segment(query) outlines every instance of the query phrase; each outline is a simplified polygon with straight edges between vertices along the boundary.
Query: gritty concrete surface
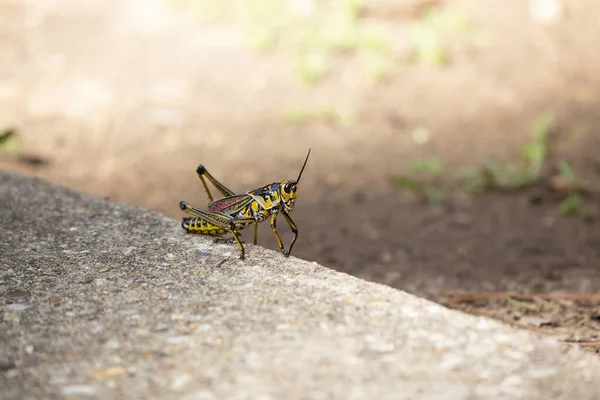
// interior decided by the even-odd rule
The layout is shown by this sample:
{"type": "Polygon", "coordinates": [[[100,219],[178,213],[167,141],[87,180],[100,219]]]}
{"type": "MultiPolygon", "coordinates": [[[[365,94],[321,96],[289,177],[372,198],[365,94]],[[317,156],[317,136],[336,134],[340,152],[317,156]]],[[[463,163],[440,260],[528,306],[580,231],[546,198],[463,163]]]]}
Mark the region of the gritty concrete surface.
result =
{"type": "Polygon", "coordinates": [[[600,357],[492,321],[456,312],[397,290],[363,281],[293,257],[286,260],[280,254],[251,245],[247,261],[239,261],[234,245],[214,244],[207,238],[184,234],[177,221],[137,208],[116,204],[14,174],[0,172],[0,398],[5,399],[286,399],[593,399],[599,398],[600,357]]]}

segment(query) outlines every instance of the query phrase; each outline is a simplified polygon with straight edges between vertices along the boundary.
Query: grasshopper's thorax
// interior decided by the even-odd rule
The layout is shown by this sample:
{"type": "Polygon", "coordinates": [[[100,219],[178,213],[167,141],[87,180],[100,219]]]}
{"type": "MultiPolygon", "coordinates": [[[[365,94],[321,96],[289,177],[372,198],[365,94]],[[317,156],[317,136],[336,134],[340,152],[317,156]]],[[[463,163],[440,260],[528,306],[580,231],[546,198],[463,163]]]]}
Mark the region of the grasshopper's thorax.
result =
{"type": "Polygon", "coordinates": [[[269,214],[277,212],[282,209],[287,213],[291,212],[294,208],[296,196],[296,182],[287,180],[280,182],[275,182],[261,188],[246,193],[254,198],[254,205],[252,206],[255,212],[268,211],[269,214]]]}

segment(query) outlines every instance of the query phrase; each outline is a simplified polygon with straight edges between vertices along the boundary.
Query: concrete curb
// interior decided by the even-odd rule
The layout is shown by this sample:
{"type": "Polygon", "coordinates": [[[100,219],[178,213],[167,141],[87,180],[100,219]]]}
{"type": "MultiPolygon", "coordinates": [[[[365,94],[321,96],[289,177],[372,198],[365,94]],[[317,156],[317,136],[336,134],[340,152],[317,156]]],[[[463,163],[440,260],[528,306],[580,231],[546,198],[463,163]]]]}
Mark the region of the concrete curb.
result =
{"type": "Polygon", "coordinates": [[[210,239],[183,233],[178,222],[145,210],[117,204],[15,174],[0,171],[0,398],[171,399],[458,399],[500,398],[537,399],[595,399],[599,397],[600,359],[594,355],[485,319],[459,313],[400,291],[361,280],[294,257],[285,259],[278,253],[248,244],[249,259],[240,262],[234,245],[214,245],[210,239]]]}

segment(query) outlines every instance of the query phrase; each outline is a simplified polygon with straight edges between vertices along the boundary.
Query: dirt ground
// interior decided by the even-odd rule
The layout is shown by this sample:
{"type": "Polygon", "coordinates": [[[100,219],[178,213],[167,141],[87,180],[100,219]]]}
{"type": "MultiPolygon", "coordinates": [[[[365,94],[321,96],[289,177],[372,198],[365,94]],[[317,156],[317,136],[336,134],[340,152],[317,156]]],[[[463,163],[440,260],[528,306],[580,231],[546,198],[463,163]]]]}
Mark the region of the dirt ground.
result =
{"type": "MultiPolygon", "coordinates": [[[[444,7],[468,16],[477,33],[450,42],[451,63],[443,67],[411,62],[397,62],[383,81],[363,79],[349,56],[336,56],[325,79],[313,85],[300,85],[292,74],[285,51],[260,53],[247,46],[227,20],[201,24],[187,8],[158,0],[83,2],[72,0],[0,0],[0,127],[13,128],[23,155],[39,157],[47,162],[37,165],[0,154],[0,168],[14,169],[93,194],[155,210],[177,219],[183,216],[177,205],[181,199],[202,207],[207,201],[194,169],[201,162],[228,187],[240,192],[277,180],[295,178],[308,149],[312,149],[293,216],[301,232],[293,255],[348,273],[446,303],[446,292],[597,293],[600,289],[600,230],[597,220],[561,215],[551,193],[538,187],[518,191],[450,194],[441,205],[425,205],[411,192],[392,183],[413,161],[433,156],[444,162],[443,175],[463,165],[482,165],[490,160],[513,161],[519,148],[530,139],[532,122],[543,113],[553,113],[551,157],[567,160],[575,171],[593,187],[600,185],[600,138],[596,126],[599,121],[600,57],[595,38],[600,37],[600,4],[581,0],[565,0],[561,19],[545,25],[534,20],[525,1],[457,0],[444,7]],[[286,118],[286,108],[316,109],[330,106],[352,116],[353,123],[337,123],[326,118],[286,118]]],[[[555,305],[542,317],[522,319],[538,310],[501,296],[477,306],[500,318],[557,329],[571,338],[597,339],[598,302],[565,298],[544,300],[555,305]]],[[[404,2],[377,1],[365,18],[390,27],[394,46],[405,47],[407,27],[416,19],[404,2]]],[[[275,249],[277,245],[267,225],[261,227],[260,244],[275,249]]],[[[472,300],[450,304],[463,310],[473,306],[472,300]]]]}

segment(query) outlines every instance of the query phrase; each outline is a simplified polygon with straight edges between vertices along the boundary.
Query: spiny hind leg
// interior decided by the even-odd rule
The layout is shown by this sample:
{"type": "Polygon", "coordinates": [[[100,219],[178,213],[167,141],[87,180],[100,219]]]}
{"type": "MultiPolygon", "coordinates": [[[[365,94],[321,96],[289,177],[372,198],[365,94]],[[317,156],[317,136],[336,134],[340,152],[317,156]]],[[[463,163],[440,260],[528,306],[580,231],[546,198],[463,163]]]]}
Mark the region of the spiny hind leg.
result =
{"type": "Polygon", "coordinates": [[[239,237],[240,234],[235,230],[233,223],[229,229],[224,228],[214,225],[200,217],[186,217],[182,219],[182,227],[189,232],[192,233],[216,237],[213,242],[217,243],[221,241],[224,243],[237,243],[240,249],[240,259],[245,259],[245,249],[239,237]],[[232,237],[226,239],[218,237],[231,232],[232,237]]]}
{"type": "Polygon", "coordinates": [[[243,228],[243,226],[256,221],[252,218],[235,218],[226,214],[199,209],[190,205],[182,200],[179,205],[183,211],[194,216],[194,218],[187,217],[182,219],[182,227],[188,231],[205,235],[220,236],[226,233],[231,233],[232,237],[236,242],[241,250],[240,259],[245,259],[245,249],[240,240],[238,230],[243,228]]]}
{"type": "Polygon", "coordinates": [[[240,240],[239,236],[241,236],[241,235],[238,231],[234,230],[230,230],[229,232],[232,236],[228,238],[220,238],[222,237],[215,238],[213,242],[217,244],[230,244],[237,243],[240,248],[241,251],[239,259],[245,259],[245,249],[243,245],[244,242],[240,240]]]}
{"type": "MultiPolygon", "coordinates": [[[[219,237],[215,238],[213,242],[216,244],[231,244],[235,243],[235,240],[232,235],[232,237],[222,238],[224,237],[219,237]]],[[[244,241],[240,239],[241,243],[245,243],[244,241]]],[[[242,234],[238,232],[240,237],[242,236],[242,234]]]]}
{"type": "MultiPolygon", "coordinates": [[[[228,238],[215,238],[214,241],[215,243],[224,244],[231,244],[235,242],[235,240],[232,236],[228,238]]],[[[253,244],[256,245],[257,243],[257,232],[258,224],[254,224],[253,227],[254,235],[253,244]]],[[[242,234],[238,229],[238,233],[241,238],[242,234]]],[[[245,241],[241,240],[239,240],[243,243],[247,243],[245,241]]]]}
{"type": "Polygon", "coordinates": [[[209,173],[203,165],[198,165],[196,171],[198,175],[202,182],[204,188],[208,196],[210,202],[213,202],[214,200],[207,183],[204,177],[206,177],[217,189],[223,196],[227,197],[235,195],[235,193],[226,187],[222,184],[209,173]]]}

